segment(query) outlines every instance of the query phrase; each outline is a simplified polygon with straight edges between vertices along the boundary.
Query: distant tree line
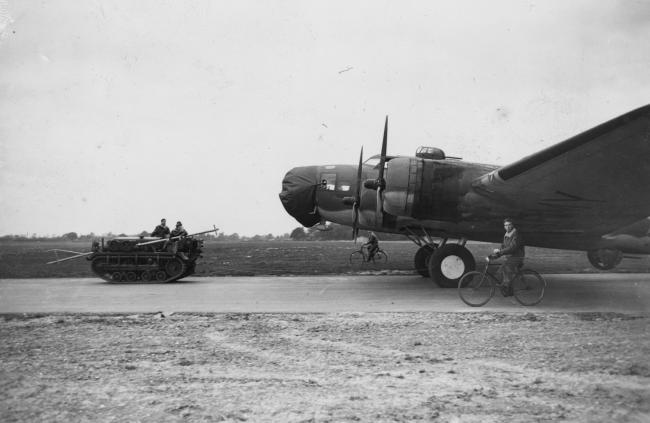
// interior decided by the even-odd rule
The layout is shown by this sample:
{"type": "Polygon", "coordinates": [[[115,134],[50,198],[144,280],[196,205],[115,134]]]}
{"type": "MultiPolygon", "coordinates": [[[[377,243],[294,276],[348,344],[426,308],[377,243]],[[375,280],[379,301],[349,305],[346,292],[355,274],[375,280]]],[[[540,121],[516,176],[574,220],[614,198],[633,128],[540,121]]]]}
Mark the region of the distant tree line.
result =
{"type": "MultiPolygon", "coordinates": [[[[352,240],[352,228],[332,223],[327,225],[328,230],[325,231],[316,229],[316,227],[309,228],[297,227],[291,233],[287,233],[280,235],[275,235],[271,233],[262,235],[246,236],[242,236],[237,233],[227,234],[223,232],[204,234],[200,236],[206,240],[218,241],[276,241],[280,240],[309,241],[352,240]]],[[[132,236],[141,236],[145,237],[151,234],[147,231],[142,231],[137,234],[114,233],[96,234],[92,232],[88,234],[79,234],[76,232],[69,232],[62,235],[56,235],[40,236],[36,234],[18,235],[10,235],[0,236],[0,241],[51,241],[55,240],[66,241],[85,241],[89,242],[98,238],[108,238],[132,236]]],[[[405,240],[404,236],[395,234],[378,233],[380,240],[405,240]]],[[[360,231],[359,237],[367,237],[367,231],[360,231]]]]}
{"type": "MultiPolygon", "coordinates": [[[[0,236],[0,241],[86,241],[90,242],[94,239],[103,238],[107,239],[116,237],[139,236],[145,237],[150,236],[150,232],[143,231],[137,234],[129,234],[123,233],[115,234],[111,232],[102,234],[88,233],[90,234],[79,234],[75,232],[69,232],[62,235],[44,235],[30,234],[8,235],[0,236]]],[[[260,241],[283,240],[290,240],[290,234],[286,233],[282,235],[275,235],[270,233],[263,235],[245,236],[241,236],[237,233],[227,234],[220,232],[217,234],[202,234],[200,238],[216,241],[260,241]]]]}

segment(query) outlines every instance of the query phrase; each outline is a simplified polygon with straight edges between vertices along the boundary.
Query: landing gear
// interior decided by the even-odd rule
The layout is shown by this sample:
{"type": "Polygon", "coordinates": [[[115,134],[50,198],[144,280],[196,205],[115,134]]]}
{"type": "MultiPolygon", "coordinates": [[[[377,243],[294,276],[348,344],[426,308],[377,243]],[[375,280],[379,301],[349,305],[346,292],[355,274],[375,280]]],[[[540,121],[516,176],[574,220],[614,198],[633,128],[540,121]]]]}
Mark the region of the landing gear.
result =
{"type": "Polygon", "coordinates": [[[435,283],[444,288],[456,288],[460,279],[464,274],[475,269],[475,261],[472,254],[465,246],[466,238],[460,238],[458,244],[447,244],[448,238],[437,238],[431,235],[425,228],[421,227],[416,230],[409,228],[405,228],[404,233],[409,239],[420,247],[417,251],[414,258],[414,262],[417,273],[424,277],[430,277],[435,283]]]}
{"type": "Polygon", "coordinates": [[[429,277],[429,271],[428,264],[432,254],[437,246],[437,243],[432,245],[427,245],[421,246],[415,254],[414,263],[417,273],[424,277],[429,277]]]}
{"type": "Polygon", "coordinates": [[[430,278],[441,287],[446,288],[454,288],[458,286],[458,282],[465,273],[475,269],[475,261],[470,251],[462,245],[458,244],[446,244],[436,249],[431,256],[428,265],[428,270],[430,278]]]}
{"type": "Polygon", "coordinates": [[[586,253],[590,262],[594,267],[600,270],[609,270],[617,266],[621,262],[623,255],[621,251],[613,249],[600,249],[596,250],[591,250],[586,253]]]}

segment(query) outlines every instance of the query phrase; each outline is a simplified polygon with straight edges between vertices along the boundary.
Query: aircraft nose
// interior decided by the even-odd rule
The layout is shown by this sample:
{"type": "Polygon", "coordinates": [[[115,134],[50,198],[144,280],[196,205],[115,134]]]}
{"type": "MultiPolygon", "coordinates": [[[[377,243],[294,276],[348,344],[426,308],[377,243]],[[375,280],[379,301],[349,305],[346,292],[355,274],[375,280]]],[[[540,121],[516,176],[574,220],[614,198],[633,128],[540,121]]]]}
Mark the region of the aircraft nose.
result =
{"type": "Polygon", "coordinates": [[[279,196],[282,203],[286,211],[305,227],[310,227],[318,223],[322,219],[316,208],[316,191],[318,184],[318,166],[307,166],[305,167],[297,167],[289,171],[285,176],[282,182],[282,190],[279,196]]]}

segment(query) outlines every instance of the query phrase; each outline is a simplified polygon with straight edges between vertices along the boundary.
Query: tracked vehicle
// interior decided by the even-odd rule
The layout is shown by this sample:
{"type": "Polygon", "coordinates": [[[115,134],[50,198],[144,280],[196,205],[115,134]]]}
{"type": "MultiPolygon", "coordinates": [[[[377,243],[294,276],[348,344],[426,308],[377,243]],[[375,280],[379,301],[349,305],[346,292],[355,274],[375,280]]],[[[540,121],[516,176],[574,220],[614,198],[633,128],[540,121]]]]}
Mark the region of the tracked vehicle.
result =
{"type": "Polygon", "coordinates": [[[99,277],[110,282],[131,282],[144,281],[173,282],[188,276],[194,273],[197,259],[201,257],[203,245],[203,240],[194,238],[195,235],[218,231],[216,227],[214,230],[207,231],[181,237],[173,237],[169,239],[146,237],[118,237],[107,240],[94,241],[90,252],[85,253],[63,250],[52,250],[58,252],[74,253],[76,255],[47,263],[53,264],[72,259],[84,257],[90,262],[92,271],[99,277]]]}
{"type": "Polygon", "coordinates": [[[112,282],[122,282],[149,281],[170,282],[178,280],[194,273],[196,262],[202,251],[203,241],[191,238],[186,238],[176,241],[177,245],[164,246],[165,242],[147,243],[160,240],[156,238],[118,237],[101,244],[97,241],[93,245],[93,253],[86,257],[91,263],[91,269],[98,276],[105,280],[112,282]]]}

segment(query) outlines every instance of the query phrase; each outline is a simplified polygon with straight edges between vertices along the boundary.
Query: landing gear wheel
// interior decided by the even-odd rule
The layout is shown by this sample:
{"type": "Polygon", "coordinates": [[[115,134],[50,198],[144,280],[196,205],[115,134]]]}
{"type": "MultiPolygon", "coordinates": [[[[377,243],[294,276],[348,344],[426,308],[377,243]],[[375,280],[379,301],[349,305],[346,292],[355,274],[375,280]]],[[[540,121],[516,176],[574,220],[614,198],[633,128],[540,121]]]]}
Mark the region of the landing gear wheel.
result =
{"type": "Polygon", "coordinates": [[[425,245],[420,247],[416,253],[414,259],[414,263],[417,273],[424,277],[429,277],[428,263],[432,255],[435,250],[436,246],[429,245],[425,245]]]}
{"type": "Polygon", "coordinates": [[[475,261],[472,254],[463,246],[456,244],[447,244],[435,250],[431,256],[428,266],[429,274],[430,278],[442,288],[456,288],[460,279],[464,274],[475,269],[475,261]]]}
{"type": "Polygon", "coordinates": [[[621,262],[623,255],[620,250],[608,249],[600,249],[596,250],[591,250],[586,253],[590,262],[594,267],[600,270],[609,270],[617,266],[621,262]]]}
{"type": "Polygon", "coordinates": [[[167,279],[167,275],[164,271],[160,270],[155,273],[155,279],[158,281],[163,281],[167,279]]]}

